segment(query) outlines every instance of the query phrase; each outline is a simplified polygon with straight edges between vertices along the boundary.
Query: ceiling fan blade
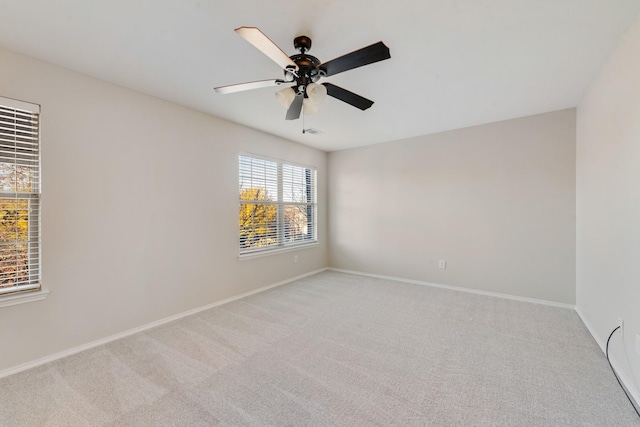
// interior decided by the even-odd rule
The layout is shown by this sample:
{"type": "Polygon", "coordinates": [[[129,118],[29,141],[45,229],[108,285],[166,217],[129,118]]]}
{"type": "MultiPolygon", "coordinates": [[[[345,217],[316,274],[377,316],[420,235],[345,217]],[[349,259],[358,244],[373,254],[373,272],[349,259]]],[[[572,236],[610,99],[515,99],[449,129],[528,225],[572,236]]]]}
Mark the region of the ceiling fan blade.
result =
{"type": "Polygon", "coordinates": [[[286,70],[288,69],[297,71],[298,67],[294,61],[289,58],[284,51],[283,51],[260,30],[256,27],[240,27],[234,30],[234,31],[248,42],[258,49],[281,67],[286,70]]]}
{"type": "Polygon", "coordinates": [[[297,94],[294,99],[289,108],[286,115],[286,120],[294,120],[299,119],[303,104],[304,96],[303,94],[297,94]]]}
{"type": "Polygon", "coordinates": [[[330,76],[359,67],[391,58],[389,48],[381,41],[371,45],[334,59],[320,65],[320,69],[326,73],[326,76],[330,76]]]}
{"type": "Polygon", "coordinates": [[[351,105],[364,111],[372,106],[374,102],[361,96],[340,87],[329,83],[322,83],[327,89],[327,95],[331,96],[342,101],[351,105]]]}
{"type": "Polygon", "coordinates": [[[290,83],[283,80],[275,79],[277,80],[265,80],[250,82],[217,87],[213,89],[218,93],[225,94],[232,93],[249,90],[261,88],[281,85],[285,83],[290,83]]]}

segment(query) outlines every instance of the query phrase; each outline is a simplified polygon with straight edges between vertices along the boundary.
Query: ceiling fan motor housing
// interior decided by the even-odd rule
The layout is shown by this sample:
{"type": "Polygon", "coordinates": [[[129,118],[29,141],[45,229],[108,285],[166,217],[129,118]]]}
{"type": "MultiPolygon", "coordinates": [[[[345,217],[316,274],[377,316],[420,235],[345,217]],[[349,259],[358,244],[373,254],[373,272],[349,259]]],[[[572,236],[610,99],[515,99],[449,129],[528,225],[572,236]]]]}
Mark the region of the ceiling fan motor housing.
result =
{"type": "Polygon", "coordinates": [[[306,36],[299,36],[294,39],[294,47],[301,53],[290,56],[290,58],[298,67],[298,77],[292,78],[290,77],[291,73],[285,70],[285,79],[289,78],[291,82],[294,78],[296,82],[296,87],[295,89],[298,94],[304,94],[306,98],[305,88],[308,84],[317,82],[323,74],[319,67],[321,63],[316,57],[305,54],[311,47],[312,42],[310,38],[306,36]]]}

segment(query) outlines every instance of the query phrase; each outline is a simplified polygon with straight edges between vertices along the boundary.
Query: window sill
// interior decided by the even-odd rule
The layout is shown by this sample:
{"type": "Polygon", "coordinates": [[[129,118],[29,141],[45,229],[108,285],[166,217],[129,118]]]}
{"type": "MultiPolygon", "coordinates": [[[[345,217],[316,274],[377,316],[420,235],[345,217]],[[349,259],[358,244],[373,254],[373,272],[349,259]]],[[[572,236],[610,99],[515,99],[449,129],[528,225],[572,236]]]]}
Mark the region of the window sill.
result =
{"type": "Polygon", "coordinates": [[[319,246],[318,242],[313,242],[315,243],[299,244],[301,245],[291,246],[284,248],[267,250],[258,252],[239,255],[238,256],[239,261],[243,261],[251,259],[259,258],[274,255],[301,250],[313,248],[319,246]]]}
{"type": "Polygon", "coordinates": [[[49,290],[40,288],[40,290],[31,292],[25,292],[21,293],[9,294],[0,297],[0,307],[3,307],[32,302],[42,300],[46,298],[49,293],[49,290]]]}

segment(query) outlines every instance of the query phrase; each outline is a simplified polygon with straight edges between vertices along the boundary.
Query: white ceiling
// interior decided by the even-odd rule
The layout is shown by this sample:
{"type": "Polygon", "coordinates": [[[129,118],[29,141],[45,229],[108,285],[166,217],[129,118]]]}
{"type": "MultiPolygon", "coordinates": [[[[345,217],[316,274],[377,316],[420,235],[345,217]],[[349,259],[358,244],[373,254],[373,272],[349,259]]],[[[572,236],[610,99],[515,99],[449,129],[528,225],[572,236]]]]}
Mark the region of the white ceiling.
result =
{"type": "Polygon", "coordinates": [[[296,1],[148,0],[1,0],[0,46],[298,142],[329,151],[416,136],[576,106],[629,25],[640,12],[640,0],[305,0],[296,1]],[[392,59],[323,79],[376,101],[372,108],[363,112],[328,96],[318,113],[305,118],[305,126],[323,131],[322,135],[302,134],[302,121],[284,121],[285,112],[273,95],[277,87],[225,95],[215,93],[212,87],[250,81],[283,77],[278,66],[233,32],[238,26],[257,26],[290,55],[295,53],[291,40],[302,33],[312,38],[313,46],[309,53],[325,61],[381,40],[390,48],[392,59]]]}

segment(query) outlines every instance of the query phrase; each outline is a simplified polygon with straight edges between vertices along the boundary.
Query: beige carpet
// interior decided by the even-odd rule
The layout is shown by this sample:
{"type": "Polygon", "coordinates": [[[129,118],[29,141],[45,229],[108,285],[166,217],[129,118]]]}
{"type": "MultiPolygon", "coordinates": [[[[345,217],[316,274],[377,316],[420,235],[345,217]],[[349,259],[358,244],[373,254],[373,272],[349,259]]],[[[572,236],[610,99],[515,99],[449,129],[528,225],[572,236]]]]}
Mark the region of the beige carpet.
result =
{"type": "Polygon", "coordinates": [[[339,273],[326,272],[292,283],[0,380],[0,426],[84,426],[103,425],[126,426],[211,426],[215,425],[300,426],[434,425],[442,426],[640,426],[639,420],[613,377],[603,355],[575,313],[570,310],[339,273]]]}

